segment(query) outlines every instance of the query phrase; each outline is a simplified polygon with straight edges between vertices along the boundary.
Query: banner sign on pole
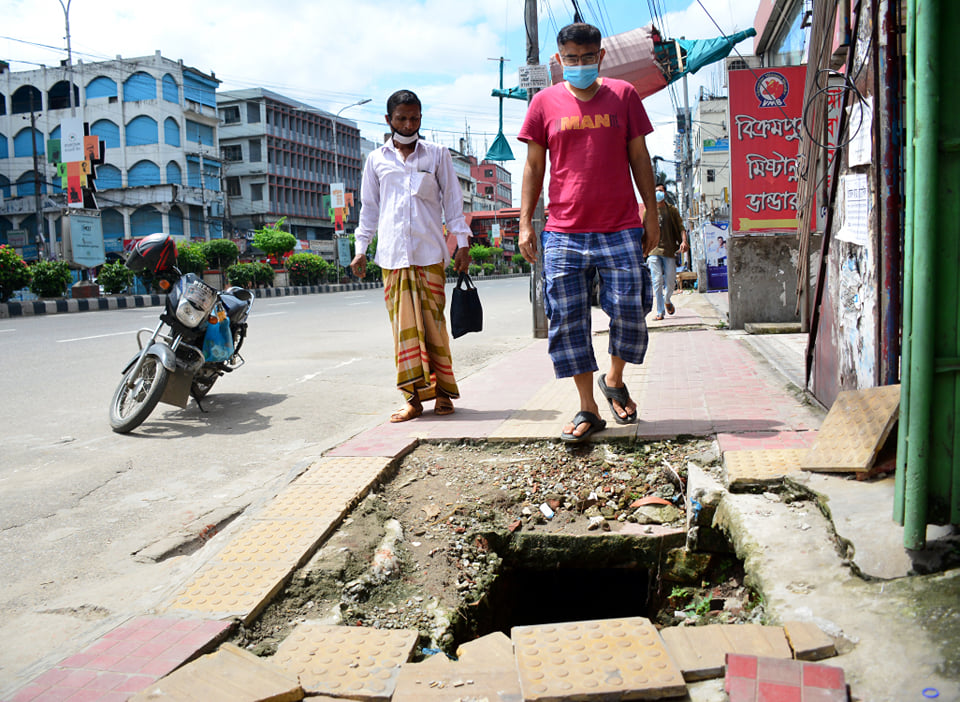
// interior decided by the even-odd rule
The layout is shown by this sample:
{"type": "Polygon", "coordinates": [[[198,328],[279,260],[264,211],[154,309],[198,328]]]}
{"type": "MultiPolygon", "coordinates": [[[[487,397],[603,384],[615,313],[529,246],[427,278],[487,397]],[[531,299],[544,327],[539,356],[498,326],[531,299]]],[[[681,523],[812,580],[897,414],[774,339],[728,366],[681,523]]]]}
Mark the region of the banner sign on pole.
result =
{"type": "Polygon", "coordinates": [[[731,159],[732,217],[733,230],[741,232],[764,231],[796,231],[798,224],[797,201],[798,175],[797,171],[801,139],[804,134],[802,114],[806,72],[806,65],[773,67],[768,69],[730,71],[728,76],[731,123],[730,154],[731,159]]]}

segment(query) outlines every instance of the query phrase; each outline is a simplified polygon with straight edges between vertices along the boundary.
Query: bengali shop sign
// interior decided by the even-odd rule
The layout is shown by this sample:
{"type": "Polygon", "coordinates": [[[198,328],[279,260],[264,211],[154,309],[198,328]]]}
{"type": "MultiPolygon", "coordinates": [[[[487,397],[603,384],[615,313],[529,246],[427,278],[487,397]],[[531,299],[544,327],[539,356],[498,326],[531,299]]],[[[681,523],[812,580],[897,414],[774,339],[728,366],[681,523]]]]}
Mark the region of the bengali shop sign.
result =
{"type": "Polygon", "coordinates": [[[802,113],[806,66],[787,66],[734,71],[729,71],[731,185],[733,230],[741,232],[772,231],[796,231],[798,223],[797,208],[798,168],[801,139],[803,135],[802,113]]]}

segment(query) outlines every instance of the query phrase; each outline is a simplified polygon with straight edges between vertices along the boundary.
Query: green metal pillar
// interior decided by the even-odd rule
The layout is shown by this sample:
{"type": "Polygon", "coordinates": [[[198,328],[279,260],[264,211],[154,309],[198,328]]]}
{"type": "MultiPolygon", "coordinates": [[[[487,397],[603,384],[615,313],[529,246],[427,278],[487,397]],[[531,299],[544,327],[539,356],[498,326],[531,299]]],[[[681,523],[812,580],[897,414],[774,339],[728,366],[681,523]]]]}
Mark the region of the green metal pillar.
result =
{"type": "Polygon", "coordinates": [[[894,517],[904,525],[904,545],[909,549],[924,548],[927,524],[960,524],[960,283],[957,276],[960,247],[960,97],[953,85],[952,70],[960,61],[960,42],[955,41],[960,22],[960,4],[952,0],[907,0],[907,129],[905,186],[907,201],[904,262],[904,334],[901,418],[894,517]]]}

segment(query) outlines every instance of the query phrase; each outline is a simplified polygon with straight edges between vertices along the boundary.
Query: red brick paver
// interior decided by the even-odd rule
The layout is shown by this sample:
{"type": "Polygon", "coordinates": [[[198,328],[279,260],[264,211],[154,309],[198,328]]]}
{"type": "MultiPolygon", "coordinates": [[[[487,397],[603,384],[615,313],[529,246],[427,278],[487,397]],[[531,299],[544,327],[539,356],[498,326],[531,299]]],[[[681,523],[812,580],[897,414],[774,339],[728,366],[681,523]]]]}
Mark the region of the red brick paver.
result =
{"type": "Polygon", "coordinates": [[[837,667],[794,660],[749,656],[737,654],[727,654],[726,661],[725,687],[731,702],[846,702],[848,698],[843,670],[837,667]]]}
{"type": "Polygon", "coordinates": [[[133,619],[114,629],[79,653],[68,657],[21,689],[11,698],[11,702],[38,702],[42,700],[68,700],[72,702],[120,702],[175,669],[224,636],[230,626],[230,622],[143,616],[133,619]]]}

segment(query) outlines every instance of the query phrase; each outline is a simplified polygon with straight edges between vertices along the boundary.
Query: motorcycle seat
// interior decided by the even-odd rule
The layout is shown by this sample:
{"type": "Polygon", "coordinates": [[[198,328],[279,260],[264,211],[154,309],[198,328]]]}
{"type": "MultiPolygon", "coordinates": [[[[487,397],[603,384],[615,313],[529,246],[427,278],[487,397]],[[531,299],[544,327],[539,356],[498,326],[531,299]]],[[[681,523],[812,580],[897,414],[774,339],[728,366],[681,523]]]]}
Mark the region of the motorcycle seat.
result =
{"type": "Polygon", "coordinates": [[[239,321],[243,316],[250,304],[254,296],[251,291],[241,288],[233,287],[221,293],[221,300],[226,310],[229,319],[233,322],[239,321]]]}

